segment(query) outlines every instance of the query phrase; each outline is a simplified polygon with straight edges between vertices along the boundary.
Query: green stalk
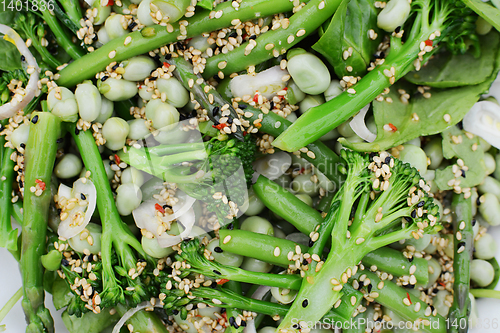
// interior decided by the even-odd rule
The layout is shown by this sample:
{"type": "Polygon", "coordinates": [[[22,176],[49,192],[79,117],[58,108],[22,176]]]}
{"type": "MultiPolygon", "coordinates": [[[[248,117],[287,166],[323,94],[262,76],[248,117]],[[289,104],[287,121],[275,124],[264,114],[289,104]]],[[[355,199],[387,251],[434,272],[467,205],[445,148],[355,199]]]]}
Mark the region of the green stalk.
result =
{"type": "MultiPolygon", "coordinates": [[[[236,281],[227,281],[223,286],[223,288],[230,290],[242,296],[242,292],[241,283],[240,283],[236,281]]],[[[232,318],[236,318],[241,314],[241,310],[234,308],[230,307],[226,307],[226,313],[228,320],[232,317],[232,318]]],[[[226,328],[225,333],[234,333],[241,332],[244,328],[244,326],[235,327],[231,325],[230,326],[226,328]]]]}
{"type": "MultiPolygon", "coordinates": [[[[131,324],[133,327],[133,333],[167,333],[169,332],[166,327],[154,312],[142,310],[135,313],[127,322],[127,324],[131,324]]],[[[123,316],[129,309],[122,304],[118,304],[114,307],[120,316],[123,316]]]]}
{"type": "MultiPolygon", "coordinates": [[[[60,77],[56,82],[61,86],[71,87],[84,80],[93,78],[96,73],[105,69],[111,61],[121,61],[150,51],[170,43],[177,42],[180,35],[179,23],[172,23],[174,30],[170,34],[164,26],[156,25],[144,28],[140,31],[136,31],[110,41],[100,48],[82,58],[75,61],[60,71],[60,77]],[[131,37],[131,42],[127,45],[123,45],[127,37],[131,37]],[[117,53],[111,60],[108,55],[113,51],[117,53]]],[[[185,20],[189,23],[186,28],[187,32],[186,39],[208,32],[231,26],[231,21],[237,19],[243,22],[259,17],[263,17],[289,11],[293,8],[293,4],[288,0],[251,0],[241,2],[238,11],[234,10],[230,1],[219,4],[213,12],[222,12],[222,16],[218,18],[209,18],[210,11],[200,10],[192,17],[185,20]]]]}
{"type": "Polygon", "coordinates": [[[474,237],[472,223],[472,213],[471,198],[465,199],[463,194],[454,194],[452,202],[453,221],[454,233],[454,252],[453,269],[455,278],[453,287],[454,291],[453,303],[450,309],[449,318],[451,322],[460,322],[465,321],[465,325],[451,325],[448,332],[451,333],[466,333],[468,330],[468,320],[471,309],[471,302],[469,297],[470,279],[470,267],[473,253],[474,237]],[[460,234],[460,240],[456,237],[460,234]]]}
{"type": "MultiPolygon", "coordinates": [[[[64,9],[66,15],[69,19],[74,27],[81,27],[80,25],[80,21],[82,17],[81,7],[78,1],[72,0],[59,0],[59,1],[64,9]]],[[[69,22],[64,25],[68,26],[69,22]]]]}
{"type": "Polygon", "coordinates": [[[423,28],[415,39],[408,40],[405,44],[401,45],[401,41],[395,38],[391,38],[391,51],[384,63],[366,74],[356,85],[352,86],[354,93],[347,90],[335,98],[321,105],[312,108],[298,119],[271,144],[276,147],[286,151],[293,152],[317,140],[329,131],[335,128],[352,116],[382,93],[386,87],[391,87],[390,79],[384,74],[384,70],[390,70],[393,66],[395,70],[395,82],[414,68],[414,62],[417,58],[420,51],[420,43],[428,39],[431,34],[441,26],[437,23],[430,27],[423,28]]]}
{"type": "Polygon", "coordinates": [[[147,148],[150,154],[154,154],[159,156],[176,154],[179,153],[184,153],[188,152],[204,150],[205,148],[205,144],[201,142],[197,142],[195,143],[185,143],[169,145],[168,144],[155,146],[147,148]]]}
{"type": "Polygon", "coordinates": [[[249,54],[246,52],[247,42],[232,51],[225,54],[221,53],[208,59],[205,68],[203,75],[207,78],[216,75],[220,70],[225,74],[229,74],[243,70],[247,68],[251,65],[257,65],[262,63],[279,55],[285,54],[287,50],[306,38],[318,28],[334,14],[341,2],[340,0],[325,1],[323,0],[310,0],[306,6],[289,18],[290,24],[286,29],[282,28],[275,30],[271,30],[261,35],[255,40],[256,45],[249,54]],[[222,62],[227,64],[225,68],[221,70],[218,65],[222,62]],[[301,29],[306,32],[301,36],[296,36],[301,29]],[[293,41],[289,42],[289,36],[293,36],[293,41]],[[319,8],[322,2],[324,8],[319,8]],[[267,47],[271,43],[274,47],[267,47]]]}
{"type": "MultiPolygon", "coordinates": [[[[23,289],[21,286],[16,292],[5,304],[0,310],[0,323],[5,319],[8,314],[15,305],[21,298],[23,294],[23,289]]],[[[5,325],[0,325],[0,333],[2,330],[6,330],[6,329],[5,325]]]]}
{"type": "Polygon", "coordinates": [[[496,290],[484,289],[470,289],[470,292],[474,297],[479,298],[493,298],[500,299],[500,291],[496,290]]]}
{"type": "Polygon", "coordinates": [[[313,231],[322,220],[322,216],[319,212],[302,201],[293,194],[278,184],[261,175],[260,175],[253,187],[255,193],[269,209],[292,224],[301,232],[308,235],[313,231]]]}
{"type": "MultiPolygon", "coordinates": [[[[425,311],[428,306],[425,302],[421,301],[419,297],[407,292],[407,290],[399,286],[395,283],[389,280],[382,281],[376,274],[367,270],[362,271],[358,271],[354,278],[359,280],[362,275],[365,275],[370,281],[371,289],[371,293],[375,292],[379,295],[375,299],[376,302],[390,309],[400,316],[402,319],[413,323],[420,319],[424,319],[429,321],[431,325],[424,325],[422,323],[419,327],[419,332],[430,333],[446,333],[446,319],[439,315],[433,316],[425,316],[425,311]],[[411,303],[410,306],[406,305],[403,301],[409,298],[411,303]],[[417,303],[421,304],[418,307],[417,303]],[[414,310],[419,309],[418,312],[414,310]]],[[[365,284],[365,289],[368,287],[365,284]]]]}
{"type": "Polygon", "coordinates": [[[17,251],[17,229],[13,230],[11,221],[12,207],[12,187],[14,179],[14,169],[15,161],[11,160],[10,156],[14,151],[14,149],[8,148],[3,148],[3,154],[2,165],[0,171],[0,247],[6,248],[10,251],[17,251]]]}
{"type": "Polygon", "coordinates": [[[61,135],[61,119],[49,113],[45,112],[34,112],[32,118],[38,121],[30,123],[30,131],[25,153],[25,184],[23,213],[21,267],[24,295],[22,303],[28,324],[27,332],[54,332],[53,322],[49,310],[44,307],[43,268],[41,264],[41,257],[45,252],[46,237],[49,208],[52,198],[50,188],[51,178],[56,157],[57,147],[56,141],[61,135]],[[37,186],[37,182],[41,184],[44,183],[47,188],[38,196],[29,189],[37,186]]]}

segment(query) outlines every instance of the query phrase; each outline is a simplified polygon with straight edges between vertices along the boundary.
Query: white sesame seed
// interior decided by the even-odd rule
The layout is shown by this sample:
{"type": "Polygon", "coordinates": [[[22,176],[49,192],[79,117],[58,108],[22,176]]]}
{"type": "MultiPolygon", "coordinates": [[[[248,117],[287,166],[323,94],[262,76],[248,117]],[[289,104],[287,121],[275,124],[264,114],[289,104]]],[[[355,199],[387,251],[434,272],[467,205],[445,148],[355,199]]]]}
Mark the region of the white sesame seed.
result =
{"type": "Polygon", "coordinates": [[[111,60],[112,59],[116,56],[116,51],[112,50],[114,51],[109,52],[108,56],[111,60]]]}
{"type": "Polygon", "coordinates": [[[228,235],[224,238],[223,243],[223,244],[227,244],[231,239],[231,237],[232,236],[228,235]]]}
{"type": "Polygon", "coordinates": [[[277,257],[280,255],[281,251],[279,247],[276,247],[274,250],[274,256],[277,257]]]}
{"type": "Polygon", "coordinates": [[[359,238],[357,239],[356,240],[356,244],[359,245],[365,241],[365,239],[363,238],[359,238]]]}
{"type": "Polygon", "coordinates": [[[305,35],[306,31],[305,29],[300,29],[296,34],[297,37],[301,37],[301,36],[305,35]]]}

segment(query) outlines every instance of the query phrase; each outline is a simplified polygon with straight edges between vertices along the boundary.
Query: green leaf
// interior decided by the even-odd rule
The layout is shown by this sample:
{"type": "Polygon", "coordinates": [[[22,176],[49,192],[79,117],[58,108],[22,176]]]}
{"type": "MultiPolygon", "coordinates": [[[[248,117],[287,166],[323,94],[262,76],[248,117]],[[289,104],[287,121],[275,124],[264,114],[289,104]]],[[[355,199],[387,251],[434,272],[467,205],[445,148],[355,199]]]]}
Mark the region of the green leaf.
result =
{"type": "Polygon", "coordinates": [[[2,38],[0,41],[0,70],[7,71],[11,71],[15,69],[22,69],[21,60],[21,55],[14,44],[11,43],[2,38]]]}
{"type": "Polygon", "coordinates": [[[480,36],[481,56],[477,58],[471,53],[453,55],[448,52],[442,52],[437,54],[419,71],[411,71],[404,78],[414,84],[421,85],[425,85],[437,88],[445,88],[462,86],[467,85],[475,85],[485,81],[490,77],[494,69],[497,51],[500,39],[498,33],[492,32],[485,36],[480,36]]]}
{"type": "Polygon", "coordinates": [[[485,287],[483,288],[493,290],[497,286],[498,282],[500,279],[500,266],[496,258],[491,258],[493,259],[487,260],[493,266],[494,270],[494,278],[491,284],[485,287]]]}
{"type": "Polygon", "coordinates": [[[13,25],[16,13],[17,12],[13,10],[9,10],[7,7],[7,4],[3,5],[3,2],[1,7],[0,5],[0,23],[13,27],[11,26],[13,25]]]}
{"type": "MultiPolygon", "coordinates": [[[[464,163],[469,169],[465,173],[465,177],[461,176],[457,177],[460,181],[460,187],[464,188],[476,186],[483,181],[486,175],[484,161],[484,152],[480,147],[479,140],[477,136],[468,137],[464,131],[455,126],[442,133],[443,141],[443,156],[447,159],[458,158],[462,159],[464,163]],[[477,148],[473,151],[473,145],[477,148]]],[[[453,166],[451,165],[443,169],[436,170],[435,182],[440,190],[446,190],[453,189],[453,186],[448,185],[449,181],[456,178],[453,172],[453,166]]]]}
{"type": "Polygon", "coordinates": [[[71,301],[75,296],[71,291],[66,281],[59,278],[57,278],[54,282],[52,286],[53,303],[55,308],[58,310],[61,309],[70,304],[71,301]]]}
{"type": "Polygon", "coordinates": [[[213,1],[211,0],[199,0],[197,4],[197,6],[199,6],[206,9],[211,10],[213,9],[213,1]]]}
{"type": "Polygon", "coordinates": [[[362,75],[366,72],[372,57],[378,46],[382,35],[377,27],[377,11],[372,1],[366,0],[343,0],[332,19],[330,24],[319,40],[311,47],[324,56],[327,61],[332,65],[338,77],[349,76],[357,76],[362,75]],[[369,29],[373,29],[379,36],[374,40],[370,39],[369,34],[369,29]],[[344,52],[349,50],[352,49],[352,55],[345,60],[343,56],[344,52]],[[351,72],[346,69],[349,66],[353,67],[351,72]]]}
{"type": "Polygon", "coordinates": [[[108,327],[115,324],[121,317],[116,313],[114,315],[110,315],[108,310],[103,310],[101,313],[97,314],[90,312],[85,313],[83,316],[79,317],[73,315],[69,315],[67,311],[64,311],[61,317],[66,327],[70,333],[99,333],[108,327]]]}
{"type": "Polygon", "coordinates": [[[488,89],[493,78],[478,85],[447,89],[431,89],[431,98],[424,98],[421,94],[417,94],[406,104],[400,101],[399,89],[404,89],[412,95],[411,87],[400,82],[392,86],[389,93],[385,97],[392,98],[392,103],[373,101],[373,109],[377,130],[377,136],[374,142],[370,143],[363,142],[359,143],[350,142],[343,138],[339,139],[343,146],[359,151],[378,151],[388,149],[418,137],[440,133],[460,121],[469,110],[478,100],[480,95],[488,89]],[[398,129],[394,132],[383,130],[385,124],[392,124],[398,129]],[[443,118],[446,113],[450,115],[451,119],[448,123],[443,118]]]}
{"type": "Polygon", "coordinates": [[[466,6],[467,6],[492,25],[500,32],[500,10],[493,6],[489,3],[486,3],[480,0],[462,0],[466,6]]]}

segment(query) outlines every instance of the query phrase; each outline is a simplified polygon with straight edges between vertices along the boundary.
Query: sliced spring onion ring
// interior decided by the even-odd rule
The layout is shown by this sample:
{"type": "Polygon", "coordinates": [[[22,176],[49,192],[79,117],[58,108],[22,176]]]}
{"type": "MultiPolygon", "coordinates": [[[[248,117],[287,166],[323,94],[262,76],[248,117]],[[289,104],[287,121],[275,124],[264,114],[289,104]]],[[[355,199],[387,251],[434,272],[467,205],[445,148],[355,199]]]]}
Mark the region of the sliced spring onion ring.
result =
{"type": "Polygon", "coordinates": [[[0,24],[0,33],[4,35],[4,39],[14,44],[25,59],[29,66],[33,66],[34,70],[30,75],[27,85],[25,89],[26,94],[21,101],[13,100],[1,106],[0,107],[0,119],[5,119],[14,116],[18,111],[23,109],[36,95],[38,89],[37,84],[39,77],[39,70],[40,70],[35,58],[29,50],[24,41],[15,30],[4,24],[0,24]]]}
{"type": "Polygon", "coordinates": [[[463,119],[463,126],[465,130],[482,138],[496,148],[500,148],[500,106],[494,102],[488,101],[482,101],[475,104],[463,119]]]}
{"type": "Polygon", "coordinates": [[[96,199],[97,195],[95,186],[90,179],[81,178],[73,183],[73,189],[61,183],[58,190],[58,198],[65,198],[69,200],[75,198],[81,200],[82,193],[85,197],[86,205],[81,205],[77,203],[74,208],[68,211],[69,216],[59,224],[58,231],[58,235],[67,239],[69,239],[77,235],[82,231],[83,231],[88,224],[95,210],[96,204],[96,199]],[[73,224],[74,219],[71,217],[75,215],[79,215],[84,214],[83,222],[79,224],[73,224]]]}
{"type": "Polygon", "coordinates": [[[353,131],[360,137],[364,140],[368,142],[372,142],[376,139],[377,135],[371,132],[368,128],[365,122],[365,120],[366,114],[370,107],[370,103],[360,110],[358,114],[355,116],[353,118],[349,124],[353,131]]]}

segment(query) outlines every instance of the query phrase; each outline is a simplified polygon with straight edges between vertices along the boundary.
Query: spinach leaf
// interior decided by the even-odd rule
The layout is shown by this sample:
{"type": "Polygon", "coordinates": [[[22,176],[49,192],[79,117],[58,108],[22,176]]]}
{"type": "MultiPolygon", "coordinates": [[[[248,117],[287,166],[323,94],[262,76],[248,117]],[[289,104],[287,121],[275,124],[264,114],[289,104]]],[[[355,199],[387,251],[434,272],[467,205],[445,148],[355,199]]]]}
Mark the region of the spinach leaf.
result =
{"type": "Polygon", "coordinates": [[[213,6],[213,1],[211,0],[199,0],[196,5],[206,9],[211,10],[212,10],[213,6]]]}
{"type": "Polygon", "coordinates": [[[17,69],[22,69],[21,60],[21,55],[14,44],[4,39],[0,39],[0,70],[7,71],[11,71],[17,69]]]}
{"type": "Polygon", "coordinates": [[[484,153],[479,144],[479,140],[477,136],[468,137],[464,132],[455,126],[442,133],[443,143],[442,142],[443,156],[447,159],[458,158],[462,159],[464,163],[469,168],[465,173],[465,177],[461,176],[455,177],[452,164],[444,169],[436,169],[435,182],[440,190],[446,190],[453,189],[453,185],[448,185],[448,182],[453,179],[460,179],[460,187],[464,188],[476,186],[483,181],[486,175],[484,161],[484,153]],[[473,145],[477,148],[474,150],[473,145]]]}
{"type": "Polygon", "coordinates": [[[486,3],[480,0],[462,0],[464,4],[475,12],[496,28],[500,32],[500,10],[488,3],[486,3]]]}
{"type": "Polygon", "coordinates": [[[71,301],[75,296],[70,289],[66,281],[58,278],[53,282],[52,288],[53,302],[55,309],[59,310],[70,304],[71,301]]]}
{"type": "Polygon", "coordinates": [[[478,100],[480,95],[488,89],[496,74],[480,85],[467,86],[449,89],[435,89],[431,90],[432,97],[427,99],[418,94],[410,99],[409,103],[405,104],[400,101],[399,89],[405,89],[410,92],[404,83],[398,82],[390,88],[390,92],[385,96],[392,99],[392,103],[373,101],[373,109],[377,130],[377,138],[371,143],[362,142],[360,143],[350,142],[343,138],[338,139],[343,145],[357,151],[381,151],[399,145],[418,137],[440,133],[451,126],[459,122],[470,109],[478,100]],[[383,129],[386,124],[391,124],[398,130],[394,132],[383,129]],[[450,115],[451,119],[448,123],[443,118],[446,113],[450,115]]]}
{"type": "Polygon", "coordinates": [[[437,54],[419,71],[411,71],[404,78],[414,84],[423,85],[438,88],[445,88],[479,84],[490,77],[494,69],[497,51],[500,40],[499,34],[495,32],[491,32],[485,36],[480,37],[481,52],[480,50],[481,57],[476,58],[470,53],[453,55],[448,52],[442,52],[437,54]]]}
{"type": "Polygon", "coordinates": [[[121,317],[116,313],[110,316],[109,311],[102,311],[101,313],[97,314],[90,312],[85,313],[82,317],[77,317],[74,315],[69,315],[67,311],[64,311],[62,315],[62,319],[66,327],[70,333],[98,333],[102,332],[106,328],[115,324],[121,317]]]}
{"type": "Polygon", "coordinates": [[[5,25],[11,26],[12,27],[16,15],[16,11],[15,11],[5,7],[7,7],[6,3],[4,7],[4,5],[0,6],[0,22],[5,25]]]}
{"type": "Polygon", "coordinates": [[[372,57],[377,48],[382,36],[377,26],[377,11],[372,0],[343,0],[333,17],[328,27],[322,36],[312,47],[315,50],[324,56],[327,61],[332,65],[337,76],[341,78],[344,76],[359,76],[365,73],[372,57]],[[379,36],[374,40],[370,39],[369,34],[369,29],[373,29],[379,36]],[[345,60],[343,55],[345,51],[349,52],[352,49],[352,55],[345,60]],[[347,70],[348,66],[352,67],[352,71],[347,70]]]}

